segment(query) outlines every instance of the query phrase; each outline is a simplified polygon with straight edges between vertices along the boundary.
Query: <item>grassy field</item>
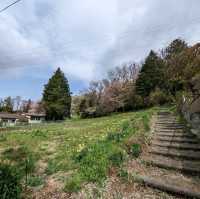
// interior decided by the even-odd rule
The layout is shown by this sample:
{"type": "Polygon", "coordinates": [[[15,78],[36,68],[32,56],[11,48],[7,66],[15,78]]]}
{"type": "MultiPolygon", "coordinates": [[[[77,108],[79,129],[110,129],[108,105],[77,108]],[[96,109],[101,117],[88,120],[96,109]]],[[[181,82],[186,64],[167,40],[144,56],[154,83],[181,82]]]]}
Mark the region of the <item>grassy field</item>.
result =
{"type": "Polygon", "coordinates": [[[149,130],[149,122],[151,117],[158,109],[154,108],[148,110],[119,114],[115,114],[111,116],[99,118],[82,120],[80,119],[73,119],[60,123],[42,124],[37,126],[27,127],[23,127],[16,130],[7,131],[2,132],[0,136],[0,160],[4,163],[15,165],[22,174],[24,184],[25,172],[27,177],[26,183],[30,187],[40,186],[45,186],[50,176],[53,176],[59,181],[63,183],[64,191],[69,192],[78,191],[85,182],[94,182],[100,183],[105,180],[110,166],[119,167],[126,158],[132,154],[133,155],[137,156],[140,150],[140,146],[137,142],[139,137],[143,136],[142,139],[149,130]]]}

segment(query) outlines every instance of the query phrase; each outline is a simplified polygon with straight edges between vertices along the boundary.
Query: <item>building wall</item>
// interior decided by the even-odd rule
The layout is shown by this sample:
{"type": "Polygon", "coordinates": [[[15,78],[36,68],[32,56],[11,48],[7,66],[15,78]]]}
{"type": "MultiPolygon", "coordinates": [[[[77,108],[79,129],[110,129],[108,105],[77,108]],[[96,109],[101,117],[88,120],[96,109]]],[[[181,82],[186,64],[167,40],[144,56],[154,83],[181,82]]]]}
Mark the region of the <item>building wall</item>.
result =
{"type": "Polygon", "coordinates": [[[5,127],[8,126],[8,127],[15,126],[17,122],[17,120],[11,119],[0,119],[0,122],[1,126],[5,127]]]}
{"type": "Polygon", "coordinates": [[[37,119],[29,117],[28,120],[29,123],[32,124],[36,124],[44,122],[45,119],[43,118],[37,119]]]}

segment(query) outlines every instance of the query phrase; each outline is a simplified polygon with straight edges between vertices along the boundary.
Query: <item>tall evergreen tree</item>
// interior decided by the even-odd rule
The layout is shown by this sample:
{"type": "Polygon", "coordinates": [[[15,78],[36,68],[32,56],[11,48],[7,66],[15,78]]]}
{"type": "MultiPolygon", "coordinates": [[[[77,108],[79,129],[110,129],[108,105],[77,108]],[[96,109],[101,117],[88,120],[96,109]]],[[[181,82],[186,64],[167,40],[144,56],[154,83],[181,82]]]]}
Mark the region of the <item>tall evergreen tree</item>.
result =
{"type": "Polygon", "coordinates": [[[66,117],[70,117],[71,102],[71,98],[69,86],[68,81],[63,73],[59,67],[56,72],[54,74],[49,80],[48,84],[46,85],[45,86],[43,94],[43,100],[44,106],[46,113],[47,120],[62,120],[66,117]]]}
{"type": "Polygon", "coordinates": [[[184,50],[188,48],[188,44],[183,40],[178,38],[178,39],[173,40],[169,45],[164,51],[164,55],[165,59],[170,59],[177,55],[178,55],[184,51],[184,50]]]}
{"type": "Polygon", "coordinates": [[[185,67],[190,59],[190,57],[187,57],[186,53],[188,48],[188,44],[183,40],[179,39],[176,39],[170,43],[169,46],[164,49],[164,60],[166,64],[166,68],[165,73],[166,79],[167,89],[171,94],[175,95],[177,91],[179,91],[183,89],[185,83],[184,82],[184,77],[183,79],[185,67]]]}
{"type": "Polygon", "coordinates": [[[155,52],[151,50],[143,65],[138,78],[136,82],[136,93],[144,98],[148,96],[149,96],[150,93],[155,90],[156,87],[160,87],[159,88],[163,87],[163,78],[164,78],[163,74],[163,70],[164,64],[162,60],[155,52]]]}

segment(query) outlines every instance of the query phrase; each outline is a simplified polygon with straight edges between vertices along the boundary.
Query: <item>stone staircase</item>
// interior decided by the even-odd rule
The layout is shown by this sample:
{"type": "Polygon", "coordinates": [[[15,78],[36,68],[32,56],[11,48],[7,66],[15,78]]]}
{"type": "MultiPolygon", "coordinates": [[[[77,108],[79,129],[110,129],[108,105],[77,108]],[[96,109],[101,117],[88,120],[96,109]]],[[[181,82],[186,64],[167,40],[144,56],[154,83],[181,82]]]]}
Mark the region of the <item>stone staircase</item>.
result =
{"type": "Polygon", "coordinates": [[[200,198],[200,143],[196,136],[187,131],[183,124],[177,121],[175,116],[169,112],[165,111],[159,113],[154,127],[154,136],[152,141],[150,147],[148,154],[143,157],[143,161],[149,165],[150,165],[151,169],[148,169],[148,173],[144,176],[140,176],[140,179],[143,183],[158,189],[175,194],[181,195],[187,198],[200,198]]]}

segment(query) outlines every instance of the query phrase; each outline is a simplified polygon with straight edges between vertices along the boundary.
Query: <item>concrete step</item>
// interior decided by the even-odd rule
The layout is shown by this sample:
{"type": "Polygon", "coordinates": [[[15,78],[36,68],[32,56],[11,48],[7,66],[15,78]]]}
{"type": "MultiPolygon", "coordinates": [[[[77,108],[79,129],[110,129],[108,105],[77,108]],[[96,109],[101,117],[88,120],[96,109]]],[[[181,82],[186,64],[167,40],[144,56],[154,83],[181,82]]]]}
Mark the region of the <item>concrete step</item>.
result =
{"type": "Polygon", "coordinates": [[[184,125],[184,124],[177,121],[171,120],[172,121],[167,121],[163,120],[165,121],[158,120],[154,123],[157,124],[163,125],[161,124],[168,125],[174,125],[175,123],[175,125],[179,124],[180,125],[184,125]]]}
{"type": "Polygon", "coordinates": [[[188,180],[184,180],[180,177],[178,178],[170,177],[146,176],[138,175],[136,179],[136,180],[138,183],[142,183],[146,185],[160,190],[178,195],[180,195],[187,198],[200,198],[200,186],[198,182],[197,181],[193,182],[191,182],[188,180]]]}
{"type": "Polygon", "coordinates": [[[200,161],[182,160],[177,160],[173,158],[161,156],[159,155],[153,155],[153,154],[149,156],[144,158],[144,159],[146,162],[159,167],[162,168],[168,169],[179,170],[188,174],[192,175],[196,175],[200,176],[200,161]]]}
{"type": "Polygon", "coordinates": [[[189,149],[185,150],[175,149],[160,147],[152,147],[150,153],[160,155],[171,157],[179,158],[189,160],[200,160],[200,153],[199,151],[187,150],[189,149]]]}
{"type": "Polygon", "coordinates": [[[158,121],[169,122],[167,121],[172,122],[178,122],[177,118],[175,117],[159,117],[158,115],[157,120],[158,121]]]}
{"type": "Polygon", "coordinates": [[[169,128],[185,128],[185,126],[183,125],[174,124],[174,125],[161,124],[157,124],[154,126],[158,127],[169,128]]]}
{"type": "Polygon", "coordinates": [[[200,146],[199,144],[195,144],[181,143],[173,143],[165,141],[161,142],[156,141],[152,142],[152,146],[164,147],[178,149],[183,150],[181,149],[185,150],[186,149],[196,151],[200,151],[200,146]]]}
{"type": "Polygon", "coordinates": [[[190,138],[186,138],[174,137],[175,138],[171,137],[167,137],[155,136],[154,140],[165,141],[167,141],[173,143],[185,143],[198,144],[198,143],[197,139],[190,138]]]}
{"type": "Polygon", "coordinates": [[[172,114],[168,111],[160,111],[162,112],[158,112],[157,115],[159,115],[164,116],[162,115],[167,116],[172,114]]]}
{"type": "Polygon", "coordinates": [[[170,126],[172,127],[162,126],[155,126],[156,129],[163,130],[167,129],[168,130],[184,130],[184,127],[174,127],[170,126]]]}
{"type": "Polygon", "coordinates": [[[180,130],[173,130],[163,129],[165,130],[161,129],[161,130],[158,129],[153,130],[156,132],[167,133],[183,133],[183,130],[178,129],[180,130]]]}
{"type": "Polygon", "coordinates": [[[184,133],[159,133],[161,132],[157,133],[156,132],[156,136],[163,137],[174,137],[189,138],[194,138],[196,137],[192,134],[184,133]]]}

